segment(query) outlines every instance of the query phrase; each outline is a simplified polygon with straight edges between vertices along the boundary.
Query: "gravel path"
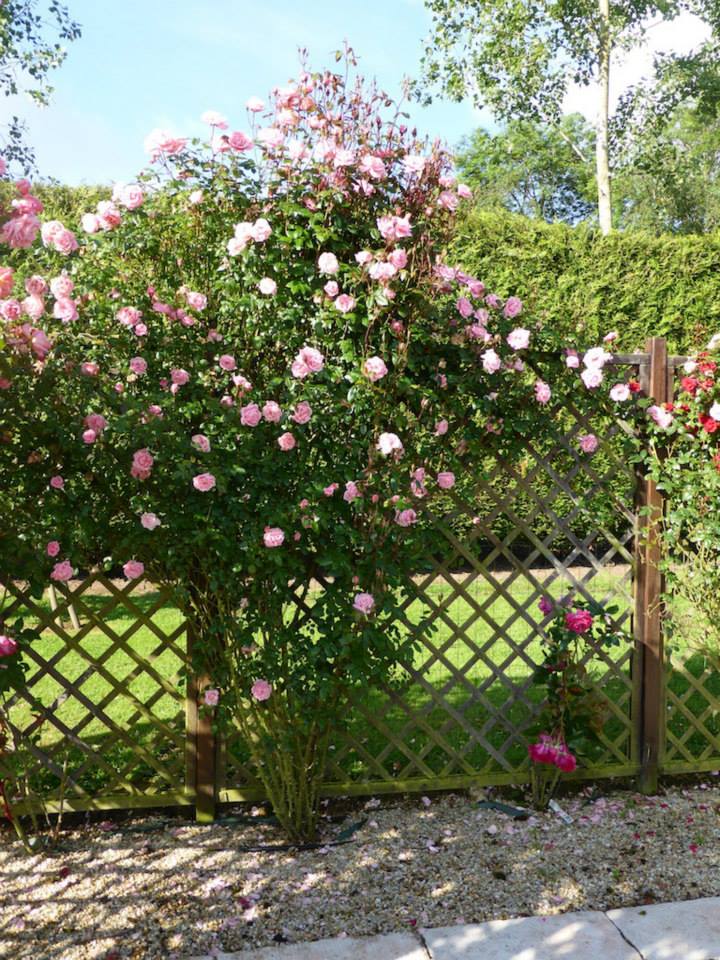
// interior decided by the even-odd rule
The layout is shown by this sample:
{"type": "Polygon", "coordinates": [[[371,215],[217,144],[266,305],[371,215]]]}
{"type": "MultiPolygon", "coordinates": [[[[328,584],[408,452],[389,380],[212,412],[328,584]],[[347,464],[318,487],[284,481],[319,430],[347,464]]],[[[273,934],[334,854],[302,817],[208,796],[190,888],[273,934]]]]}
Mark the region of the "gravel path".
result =
{"type": "Polygon", "coordinates": [[[359,936],[533,914],[549,914],[720,895],[720,780],[708,775],[708,781],[687,788],[675,787],[655,799],[618,791],[591,802],[589,790],[562,802],[575,821],[569,826],[549,812],[519,823],[496,811],[481,809],[465,794],[373,800],[325,828],[327,840],[361,816],[368,819],[350,844],[305,852],[245,852],[240,847],[282,842],[273,826],[197,826],[186,821],[149,817],[66,830],[53,853],[25,857],[9,833],[0,834],[0,956],[23,960],[117,960],[121,958],[173,960],[207,952],[347,935],[359,936]]]}

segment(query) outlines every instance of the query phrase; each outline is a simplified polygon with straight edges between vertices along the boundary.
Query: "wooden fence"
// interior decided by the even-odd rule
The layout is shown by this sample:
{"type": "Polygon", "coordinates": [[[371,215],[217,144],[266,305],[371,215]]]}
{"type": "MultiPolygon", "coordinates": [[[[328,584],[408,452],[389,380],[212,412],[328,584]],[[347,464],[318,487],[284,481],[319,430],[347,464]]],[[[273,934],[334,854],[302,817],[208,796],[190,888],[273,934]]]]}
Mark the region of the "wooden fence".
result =
{"type": "MultiPolygon", "coordinates": [[[[664,655],[656,538],[638,536],[640,524],[654,526],[663,504],[652,484],[639,483],[629,460],[630,440],[622,423],[590,424],[580,409],[565,404],[550,411],[554,428],[545,437],[528,436],[522,458],[479,465],[475,489],[453,489],[451,508],[433,517],[438,546],[427,566],[407,582],[401,622],[417,639],[421,653],[404,666],[404,680],[386,688],[356,694],[349,723],[331,747],[325,794],[370,794],[524,782],[528,779],[527,742],[542,707],[539,690],[532,682],[545,621],[536,604],[543,594],[616,602],[618,621],[633,639],[619,649],[602,653],[592,668],[593,683],[604,708],[597,749],[577,775],[584,777],[638,776],[644,790],[653,791],[660,773],[720,768],[720,737],[716,709],[720,693],[720,664],[693,650],[674,651],[671,661],[664,655]],[[578,438],[591,431],[601,436],[601,448],[592,458],[581,453],[578,438]]],[[[217,802],[260,799],[263,793],[250,774],[243,744],[237,736],[216,744],[208,720],[198,704],[198,685],[189,672],[188,626],[165,593],[147,584],[116,582],[97,574],[60,587],[57,605],[33,601],[18,584],[7,582],[4,617],[23,610],[43,628],[42,638],[29,652],[29,684],[11,705],[10,715],[31,768],[30,785],[55,810],[61,800],[72,810],[195,805],[199,818],[211,817],[217,802]]],[[[647,392],[659,402],[671,397],[674,368],[686,358],[668,358],[663,339],[652,339],[645,353],[615,357],[618,381],[637,374],[647,392]]]]}

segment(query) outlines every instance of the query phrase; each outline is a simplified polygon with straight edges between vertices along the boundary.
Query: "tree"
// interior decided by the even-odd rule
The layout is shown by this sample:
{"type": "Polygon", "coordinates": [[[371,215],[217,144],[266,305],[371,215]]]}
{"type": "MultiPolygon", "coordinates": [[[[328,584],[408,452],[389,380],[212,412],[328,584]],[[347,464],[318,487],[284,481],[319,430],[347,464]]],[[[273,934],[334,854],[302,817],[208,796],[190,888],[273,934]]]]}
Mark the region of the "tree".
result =
{"type": "MultiPolygon", "coordinates": [[[[60,41],[72,41],[80,37],[80,25],[70,17],[68,9],[57,0],[4,0],[0,5],[0,94],[7,97],[25,93],[38,105],[47,105],[53,89],[49,82],[49,75],[65,61],[66,51],[60,41]]],[[[25,127],[19,117],[13,115],[0,137],[0,150],[4,161],[16,161],[27,173],[34,165],[33,151],[24,141],[25,127]]]]}
{"type": "Polygon", "coordinates": [[[426,90],[438,85],[451,98],[459,100],[470,94],[477,105],[489,106],[499,120],[523,119],[559,126],[565,95],[572,84],[595,86],[597,99],[596,146],[597,203],[600,227],[605,234],[612,228],[609,91],[612,56],[615,52],[633,50],[643,41],[652,20],[670,21],[686,10],[705,18],[715,32],[720,25],[720,3],[716,0],[581,0],[538,0],[426,0],[433,17],[433,32],[422,61],[423,85],[426,90]]]}
{"type": "Polygon", "coordinates": [[[495,135],[481,128],[460,145],[456,158],[456,164],[463,180],[471,186],[478,205],[484,208],[503,208],[516,213],[550,222],[562,221],[572,225],[591,218],[595,208],[594,200],[595,182],[591,158],[594,147],[594,131],[580,114],[562,117],[558,127],[546,126],[523,120],[512,121],[495,135]]]}

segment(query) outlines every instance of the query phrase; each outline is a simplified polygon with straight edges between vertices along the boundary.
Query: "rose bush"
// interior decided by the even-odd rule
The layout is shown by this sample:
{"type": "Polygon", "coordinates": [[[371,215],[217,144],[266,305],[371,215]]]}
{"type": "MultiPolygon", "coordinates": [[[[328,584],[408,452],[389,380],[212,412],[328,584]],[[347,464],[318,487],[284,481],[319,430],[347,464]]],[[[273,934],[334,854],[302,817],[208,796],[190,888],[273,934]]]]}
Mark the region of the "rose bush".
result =
{"type": "Polygon", "coordinates": [[[242,131],[210,110],[208,139],[194,141],[157,130],[145,142],[153,163],[137,184],[121,186],[71,226],[41,219],[42,209],[27,182],[20,182],[14,212],[0,234],[10,250],[0,277],[4,349],[0,357],[0,505],[8,522],[1,533],[2,575],[63,582],[93,565],[170,585],[193,626],[197,669],[208,678],[204,701],[219,723],[238,723],[258,775],[283,826],[294,839],[313,837],[330,730],[345,714],[350,690],[388,681],[411,644],[396,615],[406,580],[433,548],[424,514],[430,502],[447,503],[477,453],[501,448],[506,455],[542,422],[544,405],[566,392],[593,393],[603,380],[604,350],[561,353],[551,331],[534,329],[522,316],[522,302],[489,294],[480,280],[443,263],[455,211],[469,191],[455,181],[444,149],[419,139],[384,93],[336,74],[302,72],[298,79],[273,91],[267,105],[252,97],[242,131]]]}

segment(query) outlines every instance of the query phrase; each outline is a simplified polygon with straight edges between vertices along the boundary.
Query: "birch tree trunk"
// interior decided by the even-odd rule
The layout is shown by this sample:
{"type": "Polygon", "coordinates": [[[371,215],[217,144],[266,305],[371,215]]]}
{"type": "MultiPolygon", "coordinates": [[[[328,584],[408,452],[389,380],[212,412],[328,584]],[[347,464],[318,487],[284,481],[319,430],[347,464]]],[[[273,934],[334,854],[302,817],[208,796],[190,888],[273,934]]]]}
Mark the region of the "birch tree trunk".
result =
{"type": "Polygon", "coordinates": [[[601,23],[599,51],[599,108],[597,126],[596,153],[596,172],[598,191],[598,213],[601,232],[606,235],[612,230],[611,191],[611,182],[609,164],[609,97],[610,61],[612,44],[611,39],[609,7],[609,0],[599,0],[601,23]]]}

